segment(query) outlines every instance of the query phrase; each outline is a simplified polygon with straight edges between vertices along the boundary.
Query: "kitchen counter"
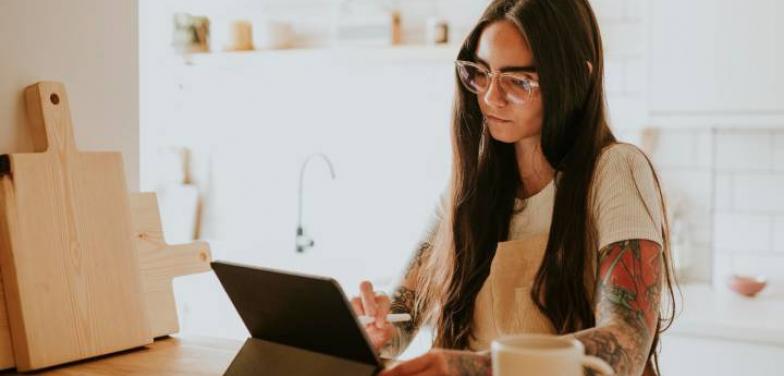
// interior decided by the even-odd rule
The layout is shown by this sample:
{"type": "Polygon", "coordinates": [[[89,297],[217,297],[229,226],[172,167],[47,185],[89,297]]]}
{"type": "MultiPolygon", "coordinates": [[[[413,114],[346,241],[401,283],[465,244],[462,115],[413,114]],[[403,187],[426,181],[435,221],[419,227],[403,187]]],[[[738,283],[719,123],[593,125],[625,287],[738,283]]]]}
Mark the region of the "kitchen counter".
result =
{"type": "MultiPolygon", "coordinates": [[[[723,288],[714,290],[709,284],[687,284],[681,286],[683,297],[679,307],[680,314],[665,335],[683,338],[713,339],[761,345],[768,349],[784,348],[784,299],[773,291],[764,291],[755,298],[745,298],[723,288]]],[[[238,340],[180,335],[160,339],[145,347],[53,368],[34,374],[49,375],[219,375],[224,372],[242,346],[243,341],[238,340]]],[[[0,375],[16,375],[16,371],[8,370],[0,375]]]]}
{"type": "MultiPolygon", "coordinates": [[[[52,368],[32,374],[41,375],[115,375],[119,374],[131,376],[136,375],[211,375],[222,375],[244,343],[242,341],[216,338],[194,337],[186,337],[169,337],[157,340],[152,344],[141,348],[52,368]]],[[[2,372],[0,375],[28,375],[32,373],[18,373],[13,370],[2,372]]]]}
{"type": "Polygon", "coordinates": [[[686,284],[681,287],[683,301],[676,295],[676,302],[680,302],[679,314],[670,330],[665,334],[670,334],[738,341],[784,347],[784,299],[779,292],[763,290],[757,297],[749,298],[737,294],[722,286],[716,289],[707,284],[686,284]]]}

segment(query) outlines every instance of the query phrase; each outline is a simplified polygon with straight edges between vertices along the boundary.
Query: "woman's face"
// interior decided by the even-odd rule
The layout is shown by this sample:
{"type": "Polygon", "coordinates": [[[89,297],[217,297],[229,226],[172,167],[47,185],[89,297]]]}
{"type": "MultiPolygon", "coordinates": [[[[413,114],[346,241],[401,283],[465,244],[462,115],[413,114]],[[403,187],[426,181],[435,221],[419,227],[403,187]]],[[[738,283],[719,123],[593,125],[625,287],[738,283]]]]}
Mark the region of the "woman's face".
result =
{"type": "MultiPolygon", "coordinates": [[[[507,143],[514,143],[532,138],[539,138],[542,125],[542,103],[539,88],[534,88],[526,102],[521,104],[512,102],[496,77],[485,91],[477,94],[477,99],[490,134],[496,140],[507,143]]],[[[515,72],[515,76],[526,77],[538,83],[538,75],[535,70],[533,55],[526,41],[513,22],[505,20],[491,23],[482,31],[475,54],[477,63],[492,72],[515,72]]]]}

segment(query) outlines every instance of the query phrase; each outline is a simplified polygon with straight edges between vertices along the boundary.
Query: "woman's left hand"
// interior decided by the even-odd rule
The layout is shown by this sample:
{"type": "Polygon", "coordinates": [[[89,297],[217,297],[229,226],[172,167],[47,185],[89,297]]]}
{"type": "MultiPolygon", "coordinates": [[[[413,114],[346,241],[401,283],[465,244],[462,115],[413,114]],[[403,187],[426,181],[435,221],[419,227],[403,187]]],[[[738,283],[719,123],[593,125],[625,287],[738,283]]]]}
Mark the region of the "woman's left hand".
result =
{"type": "Polygon", "coordinates": [[[427,353],[416,358],[403,362],[383,371],[378,376],[456,376],[489,376],[492,374],[491,367],[491,359],[489,355],[482,355],[468,351],[447,350],[441,349],[433,349],[427,353]]]}

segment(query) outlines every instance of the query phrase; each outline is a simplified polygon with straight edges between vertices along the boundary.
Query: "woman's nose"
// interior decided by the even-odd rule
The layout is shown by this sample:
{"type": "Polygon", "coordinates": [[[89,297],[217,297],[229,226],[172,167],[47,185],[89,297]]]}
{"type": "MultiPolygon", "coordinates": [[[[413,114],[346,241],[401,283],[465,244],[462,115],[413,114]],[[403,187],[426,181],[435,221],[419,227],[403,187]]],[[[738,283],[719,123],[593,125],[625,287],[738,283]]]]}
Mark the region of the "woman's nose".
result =
{"type": "Polygon", "coordinates": [[[504,107],[507,103],[505,96],[505,94],[501,89],[498,82],[495,77],[491,78],[491,79],[487,89],[483,96],[483,100],[489,105],[495,107],[504,107]]]}

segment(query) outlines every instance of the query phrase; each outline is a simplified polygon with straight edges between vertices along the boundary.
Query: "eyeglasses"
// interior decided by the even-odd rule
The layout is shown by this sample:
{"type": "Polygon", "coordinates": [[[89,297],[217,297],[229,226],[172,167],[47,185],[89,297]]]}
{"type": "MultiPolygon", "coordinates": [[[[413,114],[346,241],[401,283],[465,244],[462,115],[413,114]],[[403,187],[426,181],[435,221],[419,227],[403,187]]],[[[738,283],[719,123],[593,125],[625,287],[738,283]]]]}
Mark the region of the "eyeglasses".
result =
{"type": "Polygon", "coordinates": [[[540,86],[538,82],[514,72],[491,72],[476,63],[468,61],[458,60],[455,63],[458,76],[462,84],[466,89],[475,94],[483,94],[488,90],[492,83],[493,77],[498,77],[498,83],[504,94],[507,101],[517,104],[524,104],[529,100],[534,90],[540,86]]]}

